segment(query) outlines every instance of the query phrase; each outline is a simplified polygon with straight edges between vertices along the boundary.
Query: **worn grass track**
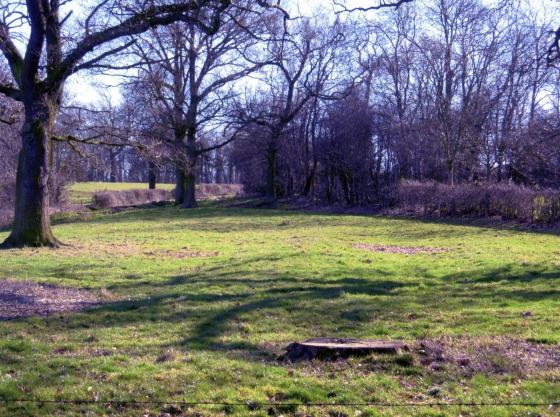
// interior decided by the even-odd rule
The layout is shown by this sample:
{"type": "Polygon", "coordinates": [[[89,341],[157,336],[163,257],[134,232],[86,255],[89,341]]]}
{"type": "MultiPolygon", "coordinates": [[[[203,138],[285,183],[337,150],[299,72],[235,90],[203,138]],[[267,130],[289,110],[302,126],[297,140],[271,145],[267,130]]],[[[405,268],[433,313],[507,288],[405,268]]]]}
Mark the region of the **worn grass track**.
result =
{"type": "MultiPolygon", "coordinates": [[[[0,414],[13,416],[120,415],[126,416],[159,415],[167,408],[161,404],[124,405],[103,403],[109,400],[303,403],[310,402],[548,402],[560,400],[560,370],[526,371],[507,363],[508,358],[496,357],[497,372],[462,373],[450,365],[436,371],[420,364],[417,357],[368,357],[341,363],[285,364],[275,359],[290,341],[317,336],[343,336],[407,340],[444,337],[460,340],[472,339],[474,343],[501,335],[553,346],[560,342],[560,238],[554,234],[410,220],[249,209],[226,209],[206,204],[202,208],[187,211],[170,206],[151,209],[134,209],[112,214],[98,213],[55,226],[56,236],[72,246],[58,250],[32,249],[0,251],[0,277],[109,291],[115,300],[84,312],[0,322],[0,399],[94,399],[98,404],[44,404],[0,402],[0,414]],[[369,251],[354,247],[359,244],[412,248],[418,247],[441,248],[448,251],[420,251],[413,254],[369,251]]],[[[489,407],[456,407],[408,408],[206,405],[181,408],[185,415],[297,415],[482,416],[557,415],[559,408],[489,407]]]]}

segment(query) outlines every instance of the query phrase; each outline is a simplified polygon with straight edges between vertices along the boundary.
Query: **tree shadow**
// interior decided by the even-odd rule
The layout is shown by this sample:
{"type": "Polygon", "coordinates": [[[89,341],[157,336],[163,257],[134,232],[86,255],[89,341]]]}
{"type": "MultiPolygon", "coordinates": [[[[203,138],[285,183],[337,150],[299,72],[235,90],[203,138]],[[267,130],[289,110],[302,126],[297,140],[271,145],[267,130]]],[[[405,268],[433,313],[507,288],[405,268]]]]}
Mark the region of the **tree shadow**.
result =
{"type": "MultiPolygon", "coordinates": [[[[390,280],[372,281],[356,278],[345,278],[326,284],[309,286],[305,287],[297,286],[282,288],[273,288],[267,291],[265,296],[257,300],[239,303],[231,307],[224,308],[206,318],[195,326],[189,337],[184,338],[180,343],[191,348],[227,351],[237,347],[219,340],[227,332],[229,324],[244,315],[259,310],[280,310],[295,311],[306,305],[308,311],[315,309],[315,313],[320,312],[329,313],[324,308],[324,301],[336,300],[348,294],[355,295],[382,296],[396,296],[399,289],[409,286],[410,284],[390,280]]],[[[379,301],[379,308],[391,304],[393,308],[398,308],[398,303],[391,301],[379,301]]],[[[338,317],[354,322],[356,316],[338,317]]],[[[244,344],[258,350],[256,345],[245,342],[244,344]]],[[[333,308],[330,313],[335,317],[338,312],[333,308]]],[[[309,279],[304,281],[309,284],[309,279]]],[[[317,279],[312,281],[318,283],[317,279]]]]}
{"type": "MultiPolygon", "coordinates": [[[[292,321],[292,331],[301,331],[301,336],[332,336],[332,334],[307,334],[309,328],[304,320],[321,320],[316,327],[319,331],[333,330],[335,322],[341,332],[357,333],[366,326],[374,313],[381,324],[409,314],[411,307],[425,309],[427,313],[440,310],[457,312],[468,310],[471,306],[482,307],[496,306],[501,302],[513,300],[531,303],[558,297],[558,291],[547,286],[560,277],[559,269],[508,265],[491,269],[480,268],[444,276],[418,266],[406,271],[383,270],[369,265],[362,268],[331,265],[320,275],[305,271],[297,273],[275,269],[271,264],[299,254],[280,255],[269,254],[228,261],[227,268],[219,262],[209,264],[202,270],[150,280],[124,277],[107,288],[121,294],[137,294],[137,298],[107,303],[74,315],[69,320],[56,324],[57,318],[45,319],[60,330],[127,326],[145,321],[161,323],[189,322],[189,333],[177,339],[175,345],[201,351],[235,352],[239,356],[266,355],[271,354],[259,344],[250,332],[244,341],[238,332],[231,336],[240,320],[260,320],[268,324],[266,315],[283,315],[292,321]],[[347,299],[360,299],[363,295],[363,303],[348,303],[347,299]],[[405,278],[406,272],[415,273],[414,279],[405,278]]],[[[244,220],[239,227],[245,230],[254,214],[252,208],[236,214],[233,209],[191,211],[185,217],[210,219],[228,217],[220,227],[244,220]]],[[[85,264],[69,270],[61,265],[40,269],[44,276],[75,280],[88,274],[88,268],[94,268],[98,274],[112,265],[97,264],[93,266],[85,264]]],[[[166,209],[155,212],[147,208],[139,213],[160,223],[166,209]]],[[[266,216],[274,213],[272,227],[278,227],[276,218],[298,213],[265,211],[266,216]]],[[[138,219],[136,212],[121,213],[126,223],[132,218],[138,219]]]]}
{"type": "Polygon", "coordinates": [[[484,269],[480,269],[457,273],[446,276],[445,278],[450,280],[476,283],[530,283],[534,281],[549,280],[555,280],[560,279],[560,270],[552,270],[545,266],[539,267],[522,268],[512,265],[502,267],[491,270],[484,269]]]}
{"type": "MultiPolygon", "coordinates": [[[[397,297],[400,290],[411,285],[393,280],[379,279],[347,278],[327,280],[319,278],[302,279],[286,274],[269,275],[269,271],[264,272],[270,276],[263,279],[244,276],[240,278],[223,276],[217,279],[221,286],[238,286],[236,290],[226,291],[202,292],[190,285],[191,281],[184,281],[184,276],[171,277],[167,280],[147,287],[141,283],[141,287],[156,291],[153,295],[127,300],[119,300],[102,304],[72,315],[66,321],[54,316],[41,319],[49,322],[49,329],[60,332],[87,329],[123,327],[145,323],[179,324],[190,321],[188,333],[171,345],[188,350],[220,352],[239,359],[272,358],[270,350],[264,348],[252,338],[231,337],[241,320],[259,320],[259,326],[270,321],[266,315],[284,314],[294,319],[294,328],[304,323],[305,317],[322,317],[329,310],[333,321],[338,321],[342,329],[353,330],[368,319],[372,305],[354,306],[350,315],[344,299],[348,295],[360,295],[372,297],[377,300],[373,310],[398,309],[397,297]]],[[[214,283],[212,278],[204,281],[206,285],[214,283]]],[[[167,343],[163,348],[171,346],[167,343]]]]}

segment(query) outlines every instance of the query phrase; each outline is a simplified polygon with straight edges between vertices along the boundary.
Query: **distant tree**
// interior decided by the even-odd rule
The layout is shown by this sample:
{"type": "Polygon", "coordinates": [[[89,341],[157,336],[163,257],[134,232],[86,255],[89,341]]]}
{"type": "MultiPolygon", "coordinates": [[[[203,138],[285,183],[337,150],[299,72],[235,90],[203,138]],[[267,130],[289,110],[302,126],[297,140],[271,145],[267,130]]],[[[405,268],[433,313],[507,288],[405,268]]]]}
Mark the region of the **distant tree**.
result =
{"type": "Polygon", "coordinates": [[[186,208],[196,207],[195,184],[199,156],[228,143],[229,138],[209,147],[202,146],[200,137],[205,126],[210,125],[213,130],[227,122],[227,112],[237,94],[231,85],[262,67],[264,63],[248,61],[252,48],[257,44],[262,22],[250,9],[240,9],[223,16],[220,31],[216,33],[207,33],[194,23],[178,23],[148,32],[133,48],[141,63],[138,78],[133,82],[144,91],[146,102],[150,102],[152,112],[156,112],[161,123],[173,133],[173,143],[168,144],[174,148],[176,171],[176,191],[175,202],[186,208]],[[244,22],[243,26],[239,25],[240,20],[244,22]]]}
{"type": "Polygon", "coordinates": [[[266,132],[259,145],[263,150],[267,165],[266,184],[266,196],[273,202],[277,197],[278,155],[281,138],[287,128],[312,99],[334,99],[345,94],[334,71],[342,62],[340,53],[344,40],[342,25],[338,21],[327,30],[321,31],[318,24],[303,19],[287,31],[284,35],[275,37],[266,44],[272,64],[270,70],[265,73],[262,82],[264,86],[253,101],[249,103],[240,116],[242,120],[262,127],[261,132],[266,132]]]}

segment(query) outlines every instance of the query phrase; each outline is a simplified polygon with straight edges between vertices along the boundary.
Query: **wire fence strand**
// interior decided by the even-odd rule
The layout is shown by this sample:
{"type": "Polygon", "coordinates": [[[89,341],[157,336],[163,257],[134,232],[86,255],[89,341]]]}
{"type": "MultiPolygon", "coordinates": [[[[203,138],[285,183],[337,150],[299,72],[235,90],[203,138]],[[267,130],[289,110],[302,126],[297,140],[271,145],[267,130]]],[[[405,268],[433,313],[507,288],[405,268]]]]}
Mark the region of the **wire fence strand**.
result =
{"type": "Polygon", "coordinates": [[[533,408],[538,407],[553,407],[560,406],[560,400],[548,402],[407,402],[403,403],[395,402],[261,402],[257,401],[235,402],[211,401],[174,401],[152,400],[94,400],[80,399],[70,400],[18,398],[16,399],[0,399],[1,403],[24,403],[47,404],[90,405],[115,405],[121,407],[139,405],[174,405],[187,407],[202,406],[243,406],[251,408],[274,407],[382,407],[386,408],[427,407],[498,407],[502,408],[523,407],[533,408]]]}

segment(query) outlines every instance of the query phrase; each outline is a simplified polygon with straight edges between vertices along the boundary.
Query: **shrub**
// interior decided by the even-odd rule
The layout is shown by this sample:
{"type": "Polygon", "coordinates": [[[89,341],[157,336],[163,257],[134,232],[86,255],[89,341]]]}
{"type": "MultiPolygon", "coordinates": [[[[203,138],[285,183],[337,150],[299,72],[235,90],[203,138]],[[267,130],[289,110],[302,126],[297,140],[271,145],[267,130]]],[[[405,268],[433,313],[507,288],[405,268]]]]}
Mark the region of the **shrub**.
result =
{"type": "MultiPolygon", "coordinates": [[[[116,207],[140,205],[144,204],[164,202],[173,200],[175,191],[159,189],[152,190],[146,189],[132,189],[134,190],[116,191],[99,191],[94,193],[92,199],[92,206],[99,209],[116,207]]],[[[238,184],[197,184],[196,188],[197,198],[202,199],[230,197],[242,194],[242,186],[238,184]]]]}
{"type": "Polygon", "coordinates": [[[136,189],[135,190],[117,191],[102,191],[94,193],[92,199],[92,206],[96,208],[109,208],[123,206],[129,206],[169,201],[173,199],[173,191],[158,189],[152,190],[144,189],[146,190],[136,189]]]}
{"type": "Polygon", "coordinates": [[[237,196],[243,194],[243,189],[242,185],[238,184],[214,184],[210,183],[208,184],[198,184],[196,188],[197,197],[202,199],[207,198],[219,198],[237,196]]]}
{"type": "Polygon", "coordinates": [[[543,190],[538,190],[511,184],[465,184],[454,186],[431,182],[406,181],[400,184],[397,193],[396,205],[399,209],[411,214],[418,214],[430,216],[454,216],[487,217],[498,216],[505,220],[510,220],[551,225],[560,221],[560,191],[547,189],[543,190]]]}

